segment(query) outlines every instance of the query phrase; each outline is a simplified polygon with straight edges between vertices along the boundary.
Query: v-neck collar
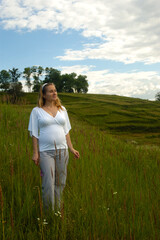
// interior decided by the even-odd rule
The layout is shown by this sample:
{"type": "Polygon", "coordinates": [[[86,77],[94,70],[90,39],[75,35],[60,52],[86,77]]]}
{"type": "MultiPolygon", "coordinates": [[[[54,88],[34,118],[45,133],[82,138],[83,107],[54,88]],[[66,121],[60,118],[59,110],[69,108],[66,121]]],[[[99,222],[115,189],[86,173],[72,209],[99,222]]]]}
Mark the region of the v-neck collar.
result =
{"type": "Polygon", "coordinates": [[[57,118],[56,117],[59,111],[57,109],[57,112],[55,116],[52,115],[42,108],[41,108],[43,111],[53,118],[57,118]]]}

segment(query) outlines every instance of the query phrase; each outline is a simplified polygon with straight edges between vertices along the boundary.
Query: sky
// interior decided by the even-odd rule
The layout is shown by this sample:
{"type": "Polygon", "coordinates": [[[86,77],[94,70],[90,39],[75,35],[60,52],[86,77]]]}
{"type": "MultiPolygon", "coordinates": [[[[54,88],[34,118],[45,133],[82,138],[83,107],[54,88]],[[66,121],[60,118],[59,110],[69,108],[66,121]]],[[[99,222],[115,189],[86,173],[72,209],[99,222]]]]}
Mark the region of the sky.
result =
{"type": "MultiPolygon", "coordinates": [[[[0,0],[0,71],[4,69],[18,68],[22,72],[25,67],[39,66],[46,67],[52,67],[60,70],[62,74],[74,72],[80,74],[86,75],[88,80],[89,86],[88,93],[105,94],[111,94],[153,100],[155,99],[155,94],[160,91],[160,0],[128,0],[124,1],[120,0],[49,0],[0,0]]],[[[24,86],[25,81],[22,77],[21,80],[24,86]]]]}

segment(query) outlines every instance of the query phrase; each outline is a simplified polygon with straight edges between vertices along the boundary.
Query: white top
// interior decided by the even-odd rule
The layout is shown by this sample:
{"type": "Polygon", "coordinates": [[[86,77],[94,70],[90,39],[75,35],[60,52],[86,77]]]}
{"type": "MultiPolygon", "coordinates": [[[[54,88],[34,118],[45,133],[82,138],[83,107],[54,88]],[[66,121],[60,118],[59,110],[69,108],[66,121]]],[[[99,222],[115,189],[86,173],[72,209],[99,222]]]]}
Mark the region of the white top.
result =
{"type": "Polygon", "coordinates": [[[66,108],[62,105],[63,110],[59,109],[55,117],[52,116],[43,109],[38,107],[34,107],[30,115],[29,123],[28,127],[28,131],[30,131],[30,137],[35,136],[38,140],[39,138],[38,144],[39,142],[39,150],[40,152],[48,150],[63,149],[68,149],[68,148],[65,135],[67,135],[71,128],[70,122],[69,119],[66,108]]]}

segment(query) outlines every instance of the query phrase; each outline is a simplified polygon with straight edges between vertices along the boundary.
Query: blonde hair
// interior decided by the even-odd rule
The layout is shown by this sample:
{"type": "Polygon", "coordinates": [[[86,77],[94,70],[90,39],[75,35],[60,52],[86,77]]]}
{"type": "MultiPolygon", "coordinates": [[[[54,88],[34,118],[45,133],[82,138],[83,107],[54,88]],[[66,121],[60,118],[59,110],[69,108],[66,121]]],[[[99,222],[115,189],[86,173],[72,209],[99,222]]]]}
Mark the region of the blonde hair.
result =
{"type": "MultiPolygon", "coordinates": [[[[55,87],[56,86],[52,83],[48,83],[46,84],[41,86],[39,92],[38,107],[42,108],[45,104],[45,98],[42,96],[46,94],[46,87],[52,85],[55,87]]],[[[61,102],[61,100],[57,97],[56,101],[55,102],[56,107],[57,105],[58,111],[59,109],[63,110],[61,102]]]]}

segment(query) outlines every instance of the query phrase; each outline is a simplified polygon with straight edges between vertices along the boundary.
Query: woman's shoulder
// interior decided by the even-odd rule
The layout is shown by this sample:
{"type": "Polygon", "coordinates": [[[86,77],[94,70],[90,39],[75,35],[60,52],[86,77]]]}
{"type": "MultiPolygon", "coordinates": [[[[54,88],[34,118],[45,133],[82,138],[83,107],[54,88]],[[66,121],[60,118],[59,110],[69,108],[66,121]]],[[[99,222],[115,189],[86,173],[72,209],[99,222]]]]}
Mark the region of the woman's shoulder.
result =
{"type": "Polygon", "coordinates": [[[62,106],[62,110],[67,111],[65,107],[62,105],[61,108],[62,106]]]}
{"type": "Polygon", "coordinates": [[[39,111],[40,108],[37,106],[33,108],[32,111],[32,112],[36,112],[39,111]]]}

